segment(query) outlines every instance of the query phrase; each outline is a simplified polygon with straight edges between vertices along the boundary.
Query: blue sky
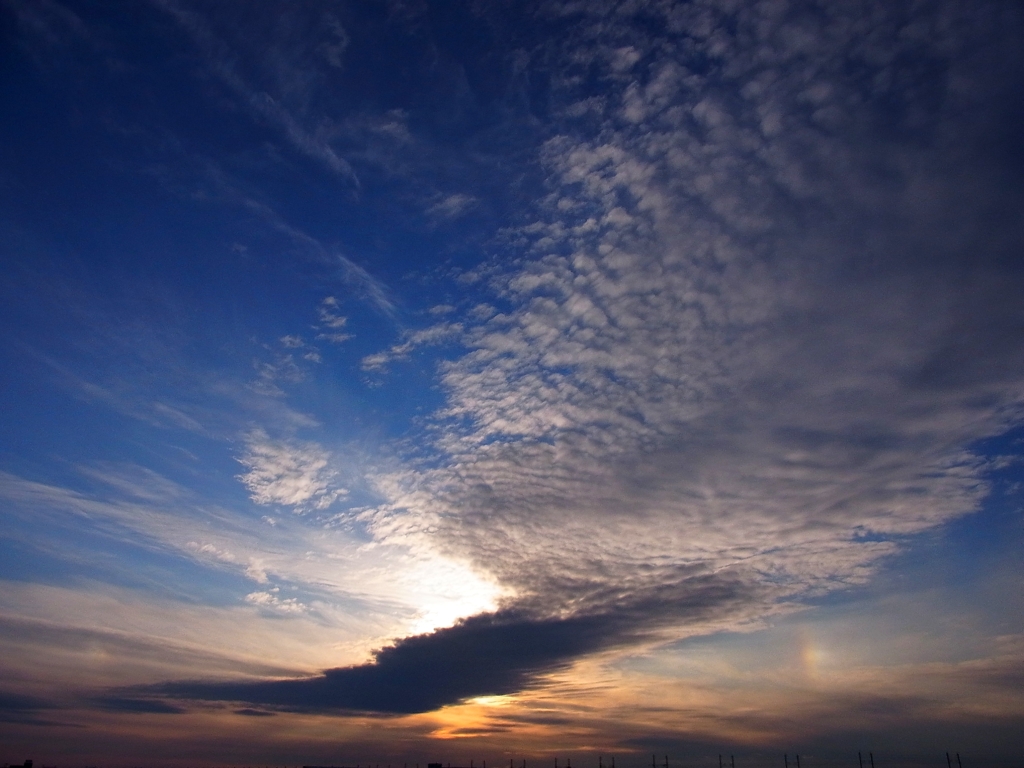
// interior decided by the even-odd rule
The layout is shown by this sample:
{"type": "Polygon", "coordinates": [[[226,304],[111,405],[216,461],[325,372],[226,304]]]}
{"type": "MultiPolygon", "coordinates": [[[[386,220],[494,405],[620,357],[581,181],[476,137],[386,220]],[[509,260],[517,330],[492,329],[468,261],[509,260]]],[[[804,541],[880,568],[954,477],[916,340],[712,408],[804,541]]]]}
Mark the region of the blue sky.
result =
{"type": "Polygon", "coordinates": [[[1016,764],[1023,745],[1024,604],[1021,599],[1024,288],[1021,121],[1024,17],[1005,2],[687,2],[75,2],[7,0],[0,4],[0,374],[6,405],[0,416],[0,760],[67,765],[368,763],[528,759],[645,765],[652,751],[695,766],[731,753],[752,764],[799,752],[808,765],[845,765],[859,749],[894,765],[931,765],[958,751],[968,767],[1016,764]]]}

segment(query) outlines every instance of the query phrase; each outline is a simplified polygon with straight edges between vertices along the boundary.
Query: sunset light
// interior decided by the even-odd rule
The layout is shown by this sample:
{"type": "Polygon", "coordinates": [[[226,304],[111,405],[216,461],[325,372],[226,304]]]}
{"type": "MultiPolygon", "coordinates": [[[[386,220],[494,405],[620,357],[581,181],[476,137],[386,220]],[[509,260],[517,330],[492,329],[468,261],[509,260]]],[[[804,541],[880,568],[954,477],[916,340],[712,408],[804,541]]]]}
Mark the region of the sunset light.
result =
{"type": "Polygon", "coordinates": [[[1010,0],[0,0],[0,768],[1024,768],[1024,4],[1010,0]]]}

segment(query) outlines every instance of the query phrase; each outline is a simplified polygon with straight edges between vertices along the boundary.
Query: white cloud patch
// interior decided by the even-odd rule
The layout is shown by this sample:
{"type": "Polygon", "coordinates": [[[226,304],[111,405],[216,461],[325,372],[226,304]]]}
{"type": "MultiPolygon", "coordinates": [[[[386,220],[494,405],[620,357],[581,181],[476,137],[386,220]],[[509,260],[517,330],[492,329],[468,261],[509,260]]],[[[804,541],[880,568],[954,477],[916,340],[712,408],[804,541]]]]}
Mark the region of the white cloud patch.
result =
{"type": "Polygon", "coordinates": [[[336,484],[339,473],[331,454],[316,443],[292,440],[284,441],[272,441],[265,432],[258,430],[249,435],[245,454],[238,461],[248,469],[239,478],[247,488],[253,501],[260,505],[276,504],[292,507],[298,511],[309,509],[325,509],[349,492],[336,484]]]}
{"type": "Polygon", "coordinates": [[[283,598],[279,596],[279,589],[275,588],[268,591],[256,591],[246,595],[246,602],[262,608],[286,614],[300,614],[305,612],[309,609],[296,598],[283,598]]]}
{"type": "Polygon", "coordinates": [[[186,546],[198,555],[212,558],[221,562],[230,563],[234,563],[238,560],[233,553],[225,549],[220,549],[214,545],[209,543],[205,543],[201,544],[195,541],[189,541],[186,546]]]}
{"type": "Polygon", "coordinates": [[[433,218],[442,219],[456,219],[463,215],[477,204],[477,200],[473,196],[459,193],[455,193],[441,197],[427,209],[427,214],[433,218]]]}
{"type": "Polygon", "coordinates": [[[315,326],[319,332],[316,338],[335,343],[341,343],[352,338],[352,334],[343,331],[347,323],[347,317],[338,314],[339,302],[335,297],[329,296],[323,300],[318,308],[319,325],[315,326]]]}
{"type": "Polygon", "coordinates": [[[384,351],[366,356],[362,361],[362,369],[368,371],[384,371],[388,364],[394,361],[407,359],[411,352],[420,347],[440,344],[459,338],[463,331],[463,325],[459,323],[440,323],[420,330],[407,333],[403,341],[390,347],[384,351]]]}

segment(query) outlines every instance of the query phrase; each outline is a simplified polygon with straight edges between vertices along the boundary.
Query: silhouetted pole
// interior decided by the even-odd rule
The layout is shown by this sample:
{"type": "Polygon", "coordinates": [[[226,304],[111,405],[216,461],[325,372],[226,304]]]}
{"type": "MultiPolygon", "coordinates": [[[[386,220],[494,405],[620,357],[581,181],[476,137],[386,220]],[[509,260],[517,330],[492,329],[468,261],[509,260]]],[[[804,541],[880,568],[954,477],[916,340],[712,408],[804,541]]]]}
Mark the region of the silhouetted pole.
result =
{"type": "Polygon", "coordinates": [[[730,755],[731,761],[731,768],[735,768],[735,764],[734,755],[730,755]]]}
{"type": "Polygon", "coordinates": [[[788,768],[788,755],[786,754],[784,754],[784,764],[785,768],[788,768]]]}
{"type": "Polygon", "coordinates": [[[666,754],[665,757],[664,768],[668,768],[668,757],[666,754]]]}
{"type": "Polygon", "coordinates": [[[862,756],[860,750],[858,753],[859,768],[863,768],[862,756]]]}
{"type": "Polygon", "coordinates": [[[949,752],[948,754],[948,750],[945,754],[946,754],[947,762],[947,768],[951,768],[951,762],[949,752]]]}
{"type": "Polygon", "coordinates": [[[962,766],[959,754],[960,753],[956,753],[957,758],[958,762],[958,768],[962,768],[962,766]]]}
{"type": "Polygon", "coordinates": [[[800,768],[800,759],[798,754],[794,757],[796,757],[796,768],[800,768]]]}
{"type": "Polygon", "coordinates": [[[718,759],[719,764],[719,768],[723,768],[722,754],[719,754],[718,759]]]}
{"type": "Polygon", "coordinates": [[[874,766],[873,757],[873,753],[869,751],[869,757],[871,768],[875,768],[874,766]]]}

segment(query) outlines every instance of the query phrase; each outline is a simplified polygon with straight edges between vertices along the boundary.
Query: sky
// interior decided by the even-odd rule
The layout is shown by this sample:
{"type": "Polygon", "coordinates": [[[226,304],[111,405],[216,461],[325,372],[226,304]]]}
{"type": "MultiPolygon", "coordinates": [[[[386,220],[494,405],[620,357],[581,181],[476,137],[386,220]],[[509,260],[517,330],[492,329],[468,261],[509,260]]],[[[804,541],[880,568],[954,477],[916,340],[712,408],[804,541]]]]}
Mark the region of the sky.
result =
{"type": "Polygon", "coordinates": [[[781,766],[798,756],[805,765],[944,766],[947,752],[965,768],[1021,768],[1024,754],[1024,6],[1002,0],[261,0],[0,0],[0,762],[51,766],[450,765],[553,765],[692,768],[781,766]]]}

